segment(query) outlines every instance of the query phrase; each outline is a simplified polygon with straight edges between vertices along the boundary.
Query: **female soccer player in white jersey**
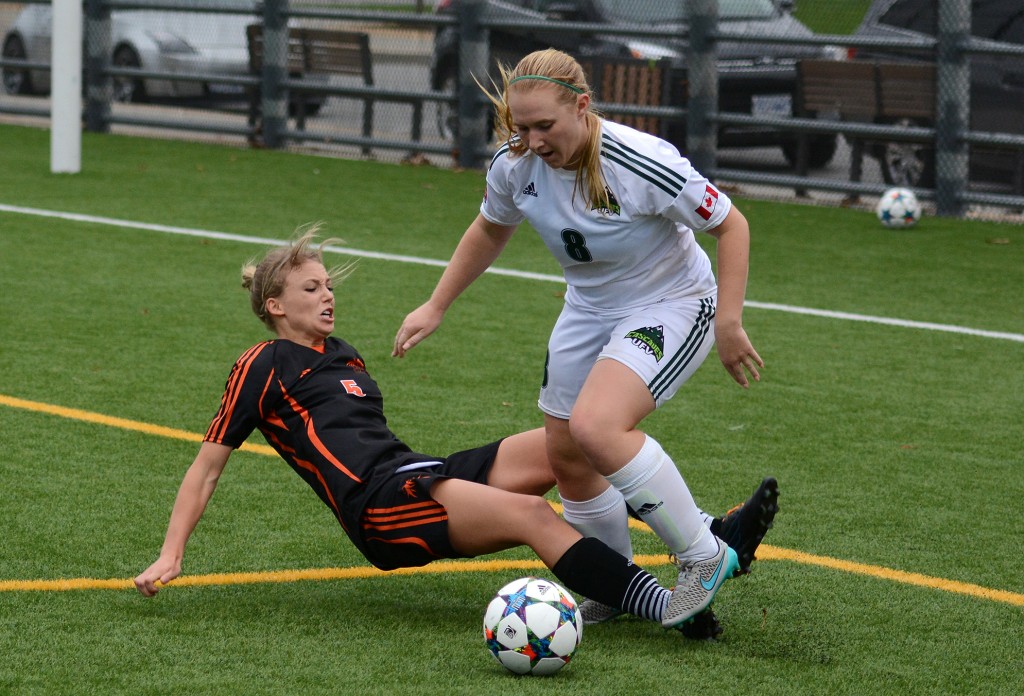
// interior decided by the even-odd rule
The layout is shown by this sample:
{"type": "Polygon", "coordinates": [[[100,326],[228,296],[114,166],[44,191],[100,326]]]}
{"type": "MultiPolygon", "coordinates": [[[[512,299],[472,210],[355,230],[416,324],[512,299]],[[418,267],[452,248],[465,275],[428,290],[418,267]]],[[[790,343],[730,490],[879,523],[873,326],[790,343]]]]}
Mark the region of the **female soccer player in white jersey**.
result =
{"type": "MultiPolygon", "coordinates": [[[[672,145],[654,136],[602,119],[591,108],[590,92],[581,66],[569,55],[550,49],[527,54],[512,70],[502,66],[502,95],[489,95],[497,110],[496,125],[505,141],[491,161],[479,215],[468,227],[429,300],[406,317],[395,338],[394,355],[401,356],[434,331],[455,299],[494,262],[520,223],[528,219],[562,266],[568,286],[562,312],[551,333],[539,405],[545,416],[546,445],[564,507],[565,518],[585,535],[599,538],[627,557],[633,555],[627,527],[627,504],[660,536],[679,563],[677,585],[663,619],[664,626],[679,625],[707,607],[724,581],[750,563],[708,530],[710,518],[697,507],[675,463],[653,438],[636,428],[644,418],[676,393],[717,344],[720,360],[736,382],[746,389],[764,364],[745,333],[741,321],[748,269],[749,230],[747,221],[729,198],[692,167],[672,145]],[[708,256],[693,238],[696,230],[717,239],[717,282],[708,256]]],[[[765,497],[778,495],[773,479],[765,497]]]]}

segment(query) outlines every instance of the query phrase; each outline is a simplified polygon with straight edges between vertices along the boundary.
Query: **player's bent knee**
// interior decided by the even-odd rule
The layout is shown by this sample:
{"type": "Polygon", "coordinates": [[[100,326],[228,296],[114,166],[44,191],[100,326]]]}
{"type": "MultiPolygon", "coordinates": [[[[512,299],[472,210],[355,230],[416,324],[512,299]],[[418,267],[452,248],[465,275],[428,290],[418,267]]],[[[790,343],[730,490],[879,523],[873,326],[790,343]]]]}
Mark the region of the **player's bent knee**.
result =
{"type": "Polygon", "coordinates": [[[569,422],[569,429],[573,439],[583,453],[589,455],[602,450],[611,437],[621,430],[615,424],[585,413],[580,414],[574,413],[569,422]]]}
{"type": "Polygon", "coordinates": [[[547,524],[561,519],[546,499],[538,496],[529,495],[525,496],[520,506],[520,511],[526,521],[532,524],[547,524]]]}

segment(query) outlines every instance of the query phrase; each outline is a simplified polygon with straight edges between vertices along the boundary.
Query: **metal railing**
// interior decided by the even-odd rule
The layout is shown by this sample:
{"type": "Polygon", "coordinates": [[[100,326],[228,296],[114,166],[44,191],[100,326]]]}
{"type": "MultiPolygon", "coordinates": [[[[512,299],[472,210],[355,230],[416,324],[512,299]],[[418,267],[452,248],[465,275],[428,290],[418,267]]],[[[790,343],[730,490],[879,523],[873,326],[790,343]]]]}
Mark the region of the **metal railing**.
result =
{"type": "MultiPolygon", "coordinates": [[[[1024,135],[969,130],[967,92],[963,87],[966,55],[1024,56],[1024,46],[998,45],[969,36],[969,0],[938,0],[944,28],[937,39],[914,41],[832,35],[797,37],[730,32],[717,24],[716,0],[690,0],[689,28],[673,35],[649,26],[555,21],[529,22],[490,17],[484,0],[461,0],[457,15],[447,15],[302,7],[292,8],[288,0],[237,2],[189,0],[85,0],[86,22],[84,122],[89,130],[102,131],[119,124],[260,137],[269,148],[307,141],[446,155],[457,151],[460,165],[481,168],[491,154],[482,114],[489,106],[471,76],[488,74],[490,60],[489,31],[503,29],[536,30],[685,41],[689,97],[685,103],[653,105],[602,103],[605,114],[645,115],[687,123],[685,150],[697,167],[713,179],[852,194],[878,194],[885,184],[847,181],[718,167],[716,133],[721,126],[768,128],[795,135],[803,133],[868,138],[881,141],[924,143],[935,146],[937,188],[915,190],[921,197],[935,199],[941,215],[961,215],[967,203],[1024,207],[1024,196],[970,191],[965,150],[969,145],[1001,148],[1024,155],[1024,135]],[[944,105],[935,124],[909,128],[817,118],[762,116],[718,110],[718,73],[716,55],[719,42],[742,42],[918,51],[935,61],[940,76],[936,86],[937,102],[944,105]],[[459,87],[454,92],[324,83],[315,79],[288,76],[282,47],[289,19],[369,23],[397,28],[437,29],[448,26],[458,27],[460,44],[459,87]],[[111,66],[110,13],[116,10],[166,10],[250,15],[264,24],[268,49],[262,75],[193,74],[111,66]],[[259,135],[253,127],[194,119],[169,119],[158,116],[112,113],[112,79],[154,79],[234,85],[248,90],[261,85],[263,121],[259,135]],[[409,138],[383,138],[344,134],[323,134],[288,127],[288,94],[295,92],[395,102],[414,106],[409,138]],[[460,118],[457,143],[423,142],[420,122],[425,104],[454,106],[460,118]]],[[[46,70],[47,63],[0,57],[0,68],[46,70]]],[[[29,115],[47,115],[47,109],[3,104],[0,112],[29,115]]]]}

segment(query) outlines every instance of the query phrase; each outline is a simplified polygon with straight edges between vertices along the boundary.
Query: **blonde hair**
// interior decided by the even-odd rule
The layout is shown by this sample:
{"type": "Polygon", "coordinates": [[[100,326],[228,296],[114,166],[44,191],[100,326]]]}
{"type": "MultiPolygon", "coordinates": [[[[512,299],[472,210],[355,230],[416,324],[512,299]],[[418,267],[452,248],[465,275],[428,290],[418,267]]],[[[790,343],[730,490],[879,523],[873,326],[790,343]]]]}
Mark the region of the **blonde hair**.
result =
{"type": "MultiPolygon", "coordinates": [[[[283,292],[288,273],[309,261],[315,261],[323,264],[323,248],[340,240],[330,237],[314,247],[314,241],[322,226],[321,222],[298,228],[295,238],[287,245],[270,250],[261,260],[252,259],[243,266],[241,272],[241,286],[248,291],[252,310],[257,317],[271,330],[275,329],[273,317],[266,311],[266,303],[268,299],[279,297],[283,292]]],[[[353,271],[355,263],[354,262],[332,268],[328,272],[332,282],[339,282],[353,271]]]]}
{"type": "MultiPolygon", "coordinates": [[[[511,157],[520,157],[528,153],[526,143],[516,137],[513,120],[507,101],[509,88],[526,93],[542,87],[555,90],[561,102],[574,105],[579,94],[586,94],[592,98],[592,93],[581,65],[571,56],[555,49],[546,49],[527,54],[513,69],[499,63],[502,85],[499,96],[480,86],[495,108],[495,131],[500,142],[507,144],[511,157]]],[[[609,192],[600,167],[601,133],[602,116],[589,105],[585,117],[588,123],[588,139],[576,172],[573,196],[578,190],[588,206],[606,210],[610,208],[609,192]]]]}

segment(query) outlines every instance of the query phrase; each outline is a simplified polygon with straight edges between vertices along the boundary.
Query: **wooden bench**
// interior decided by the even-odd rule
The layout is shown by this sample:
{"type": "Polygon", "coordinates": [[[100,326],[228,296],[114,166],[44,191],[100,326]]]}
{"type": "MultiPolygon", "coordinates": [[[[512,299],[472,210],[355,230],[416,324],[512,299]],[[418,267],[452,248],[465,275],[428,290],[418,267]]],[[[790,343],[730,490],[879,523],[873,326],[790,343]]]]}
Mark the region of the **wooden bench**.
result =
{"type": "MultiPolygon", "coordinates": [[[[802,60],[797,63],[798,84],[794,115],[807,118],[819,115],[835,116],[838,120],[868,123],[894,123],[905,118],[935,123],[935,64],[891,63],[855,61],[802,60]]],[[[848,136],[851,145],[850,181],[861,181],[865,137],[848,136]]],[[[802,133],[799,137],[797,171],[802,176],[807,176],[810,133],[802,133]]]]}
{"type": "MultiPolygon", "coordinates": [[[[368,34],[360,32],[294,27],[288,29],[287,70],[290,77],[313,77],[337,75],[360,78],[365,86],[373,86],[372,62],[368,34]]],[[[258,76],[262,73],[264,46],[262,25],[254,24],[247,27],[250,72],[258,76]]],[[[364,137],[371,137],[373,122],[373,98],[364,96],[362,132],[364,137]]],[[[258,87],[250,94],[250,125],[254,127],[258,124],[262,98],[261,91],[258,87]]],[[[295,109],[296,125],[299,130],[304,130],[308,101],[300,95],[298,99],[292,99],[295,109]]]]}
{"type": "MultiPolygon", "coordinates": [[[[672,87],[670,61],[666,59],[658,61],[606,56],[592,56],[579,59],[597,101],[601,104],[657,107],[669,104],[672,87]]],[[[607,114],[607,119],[665,138],[669,134],[667,121],[654,116],[622,114],[607,114]]]]}
{"type": "MultiPolygon", "coordinates": [[[[864,62],[802,60],[797,63],[798,83],[794,115],[806,118],[822,115],[835,116],[838,120],[871,123],[879,116],[879,100],[875,64],[864,62]]],[[[864,140],[858,137],[849,138],[851,146],[850,169],[850,181],[861,181],[864,140]]],[[[811,133],[801,133],[798,140],[797,171],[800,176],[807,176],[811,133]]]]}
{"type": "Polygon", "coordinates": [[[886,121],[905,118],[924,120],[930,123],[935,123],[936,87],[936,68],[934,64],[921,64],[875,63],[878,86],[879,116],[886,121]]]}

